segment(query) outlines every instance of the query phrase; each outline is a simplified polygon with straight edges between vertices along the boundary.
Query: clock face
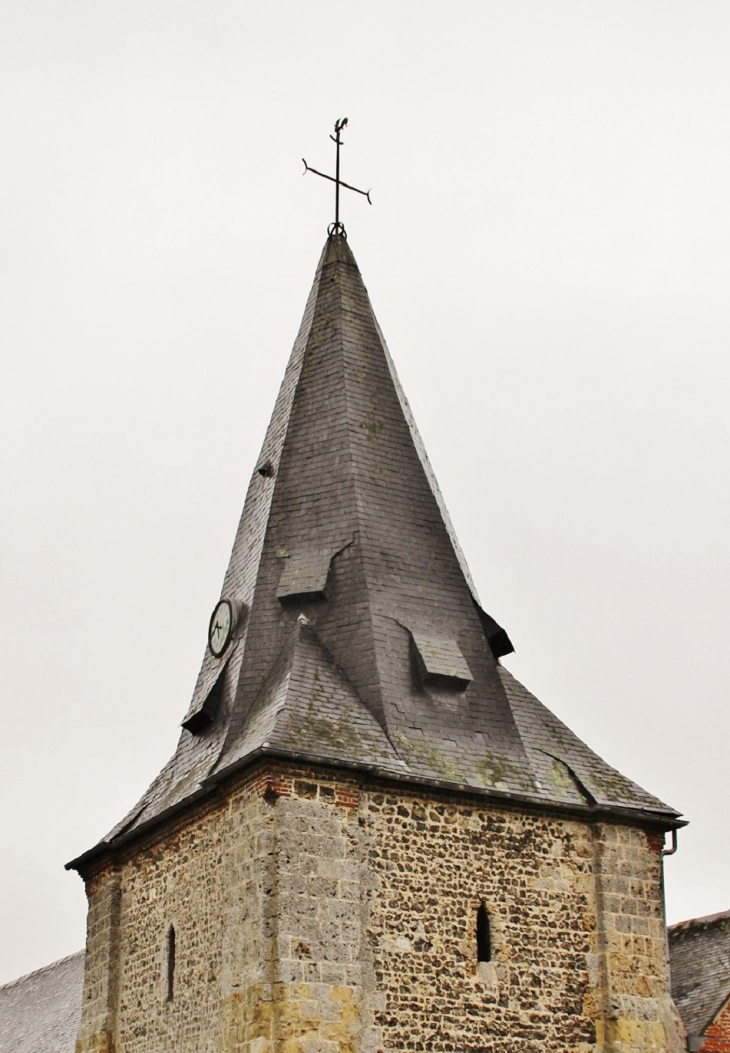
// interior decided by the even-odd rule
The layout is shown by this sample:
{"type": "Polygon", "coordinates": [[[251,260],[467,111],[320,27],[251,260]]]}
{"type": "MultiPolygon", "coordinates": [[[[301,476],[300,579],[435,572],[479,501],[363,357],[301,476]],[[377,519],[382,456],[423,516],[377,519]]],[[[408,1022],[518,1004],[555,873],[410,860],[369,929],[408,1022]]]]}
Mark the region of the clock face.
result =
{"type": "Polygon", "coordinates": [[[233,619],[233,614],[231,602],[224,598],[216,606],[210,619],[209,632],[209,644],[212,654],[217,657],[222,655],[228,644],[232,635],[233,619]]]}

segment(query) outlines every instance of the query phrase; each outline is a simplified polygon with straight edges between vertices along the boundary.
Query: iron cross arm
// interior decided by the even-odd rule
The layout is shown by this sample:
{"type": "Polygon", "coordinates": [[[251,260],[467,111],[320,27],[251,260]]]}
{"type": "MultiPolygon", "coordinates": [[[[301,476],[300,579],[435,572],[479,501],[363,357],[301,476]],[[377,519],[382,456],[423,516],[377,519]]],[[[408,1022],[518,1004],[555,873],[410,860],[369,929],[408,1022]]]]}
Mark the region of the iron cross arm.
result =
{"type": "Polygon", "coordinates": [[[321,177],[333,182],[338,182],[340,186],[344,187],[365,196],[371,205],[370,190],[365,191],[355,187],[347,183],[342,179],[338,180],[334,177],[321,172],[308,165],[308,164],[304,158],[302,158],[305,168],[304,175],[307,172],[311,172],[321,177]]]}

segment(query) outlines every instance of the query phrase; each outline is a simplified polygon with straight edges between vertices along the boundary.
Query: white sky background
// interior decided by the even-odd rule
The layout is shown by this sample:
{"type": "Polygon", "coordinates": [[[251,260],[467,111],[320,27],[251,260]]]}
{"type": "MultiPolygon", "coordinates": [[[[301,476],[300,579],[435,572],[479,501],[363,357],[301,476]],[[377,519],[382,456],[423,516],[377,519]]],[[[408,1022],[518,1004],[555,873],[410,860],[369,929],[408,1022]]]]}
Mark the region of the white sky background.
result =
{"type": "Polygon", "coordinates": [[[332,123],[347,115],[343,178],[373,190],[373,206],[348,193],[342,206],[348,232],[486,608],[507,628],[517,649],[507,666],[602,756],[692,819],[666,869],[669,921],[728,908],[728,695],[730,664],[728,447],[730,5],[724,0],[548,0],[236,2],[232,0],[6,0],[0,7],[0,311],[3,339],[0,385],[0,681],[3,715],[0,743],[0,983],[78,949],[85,941],[83,883],[62,864],[95,843],[132,805],[171,754],[190,698],[246,489],[333,212],[330,185],[302,172],[301,156],[325,171],[333,167],[332,123]]]}

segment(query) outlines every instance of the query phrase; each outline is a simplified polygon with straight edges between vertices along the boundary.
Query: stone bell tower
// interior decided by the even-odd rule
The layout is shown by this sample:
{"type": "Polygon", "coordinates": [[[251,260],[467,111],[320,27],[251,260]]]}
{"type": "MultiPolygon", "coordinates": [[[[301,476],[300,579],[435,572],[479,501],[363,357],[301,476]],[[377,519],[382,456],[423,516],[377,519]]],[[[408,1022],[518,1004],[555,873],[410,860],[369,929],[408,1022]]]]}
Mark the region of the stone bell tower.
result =
{"type": "Polygon", "coordinates": [[[87,959],[78,1053],[394,1053],[409,1051],[658,1053],[682,1048],[667,981],[661,875],[663,834],[682,824],[677,813],[603,762],[507,672],[499,660],[513,649],[507,634],[482,607],[347,240],[338,229],[327,240],[263,447],[254,470],[201,667],[176,753],[137,805],[100,843],[71,864],[84,877],[89,900],[87,959]]]}

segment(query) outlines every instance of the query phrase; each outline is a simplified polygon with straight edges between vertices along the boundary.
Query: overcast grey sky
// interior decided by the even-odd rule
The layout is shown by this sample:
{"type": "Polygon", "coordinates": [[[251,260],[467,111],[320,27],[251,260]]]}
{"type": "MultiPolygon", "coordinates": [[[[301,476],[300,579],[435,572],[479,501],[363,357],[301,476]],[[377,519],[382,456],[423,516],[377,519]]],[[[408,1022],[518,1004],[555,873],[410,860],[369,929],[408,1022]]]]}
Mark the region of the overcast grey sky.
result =
{"type": "Polygon", "coordinates": [[[517,648],[507,666],[602,756],[692,820],[666,870],[669,921],[730,908],[728,831],[730,638],[728,453],[730,5],[724,0],[439,0],[267,0],[6,0],[0,7],[1,406],[0,633],[3,719],[0,743],[0,983],[83,946],[86,908],[81,880],[62,864],[94,843],[128,810],[171,753],[191,694],[248,481],[301,315],[333,208],[329,184],[302,173],[301,156],[325,171],[333,162],[329,133],[335,118],[348,115],[343,177],[373,191],[373,207],[351,194],[343,207],[348,233],[486,608],[506,627],[517,648]]]}

